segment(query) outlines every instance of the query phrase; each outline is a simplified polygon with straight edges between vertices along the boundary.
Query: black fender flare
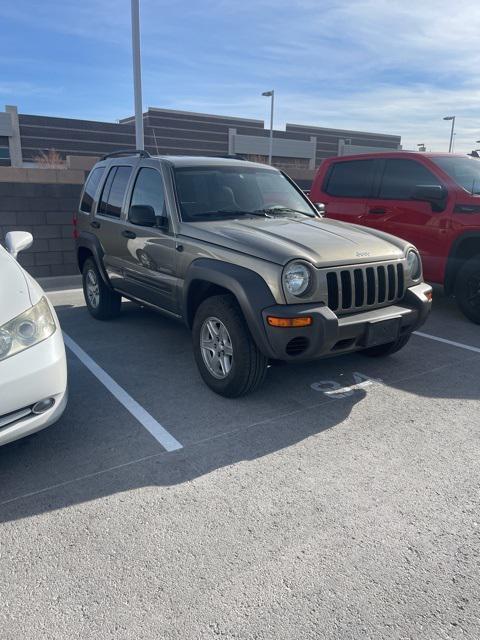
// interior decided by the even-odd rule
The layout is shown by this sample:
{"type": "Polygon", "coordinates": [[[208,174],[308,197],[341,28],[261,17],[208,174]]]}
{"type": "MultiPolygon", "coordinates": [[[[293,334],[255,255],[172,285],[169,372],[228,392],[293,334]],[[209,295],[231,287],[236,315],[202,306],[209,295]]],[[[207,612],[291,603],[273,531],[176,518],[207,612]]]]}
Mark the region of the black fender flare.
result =
{"type": "Polygon", "coordinates": [[[76,248],[77,262],[78,260],[78,253],[81,248],[87,248],[92,254],[100,274],[106,286],[113,289],[109,279],[103,262],[104,250],[98,238],[92,233],[84,231],[81,231],[76,241],[76,248]]]}
{"type": "Polygon", "coordinates": [[[477,239],[479,246],[479,255],[480,253],[480,231],[468,231],[463,233],[456,238],[452,244],[447,261],[444,286],[446,294],[449,295],[453,293],[457,274],[461,264],[461,260],[457,257],[463,242],[473,239],[477,239]]]}
{"type": "Polygon", "coordinates": [[[198,258],[192,262],[187,271],[184,283],[182,304],[183,316],[187,326],[191,328],[193,320],[191,310],[191,288],[195,286],[195,282],[203,281],[223,288],[230,291],[235,297],[242,311],[248,327],[257,346],[266,356],[270,356],[271,350],[267,337],[262,316],[262,309],[278,304],[266,282],[258,273],[246,268],[219,260],[206,258],[198,258]]]}

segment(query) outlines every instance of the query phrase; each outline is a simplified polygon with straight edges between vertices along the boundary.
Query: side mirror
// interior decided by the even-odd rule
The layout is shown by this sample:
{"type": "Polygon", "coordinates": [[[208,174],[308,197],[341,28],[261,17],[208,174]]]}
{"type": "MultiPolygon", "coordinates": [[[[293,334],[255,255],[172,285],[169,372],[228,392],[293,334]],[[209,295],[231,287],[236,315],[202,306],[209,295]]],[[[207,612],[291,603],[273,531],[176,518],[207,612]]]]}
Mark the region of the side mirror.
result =
{"type": "Polygon", "coordinates": [[[323,216],[326,214],[326,207],[324,203],[317,202],[316,204],[315,202],[315,206],[318,212],[323,216]]]}
{"type": "Polygon", "coordinates": [[[158,216],[157,219],[156,223],[159,228],[163,230],[168,230],[169,226],[169,220],[167,216],[158,216]]]}
{"type": "Polygon", "coordinates": [[[157,223],[157,219],[153,207],[149,205],[134,205],[130,207],[129,216],[129,222],[133,224],[141,226],[154,227],[157,223]]]}
{"type": "Polygon", "coordinates": [[[5,241],[6,246],[9,253],[15,258],[17,258],[18,253],[29,248],[33,243],[33,237],[31,233],[22,231],[11,231],[6,234],[5,241]]]}
{"type": "Polygon", "coordinates": [[[444,186],[438,185],[417,185],[414,190],[413,194],[412,199],[416,200],[429,202],[438,205],[446,198],[447,192],[444,186]]]}

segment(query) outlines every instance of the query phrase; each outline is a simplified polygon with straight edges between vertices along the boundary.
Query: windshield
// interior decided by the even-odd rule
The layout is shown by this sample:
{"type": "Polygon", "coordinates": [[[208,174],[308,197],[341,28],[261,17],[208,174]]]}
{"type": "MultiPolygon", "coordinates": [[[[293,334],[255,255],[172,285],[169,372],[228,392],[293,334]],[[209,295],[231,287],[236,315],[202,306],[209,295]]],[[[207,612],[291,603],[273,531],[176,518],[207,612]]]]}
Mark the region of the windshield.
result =
{"type": "Polygon", "coordinates": [[[440,156],[431,158],[434,162],[462,187],[472,194],[480,194],[480,160],[469,156],[464,157],[458,156],[440,156]]]}
{"type": "Polygon", "coordinates": [[[312,207],[279,171],[255,167],[233,166],[202,166],[179,168],[174,169],[177,194],[183,221],[193,221],[205,219],[218,219],[245,216],[299,215],[313,217],[317,215],[312,207]]]}

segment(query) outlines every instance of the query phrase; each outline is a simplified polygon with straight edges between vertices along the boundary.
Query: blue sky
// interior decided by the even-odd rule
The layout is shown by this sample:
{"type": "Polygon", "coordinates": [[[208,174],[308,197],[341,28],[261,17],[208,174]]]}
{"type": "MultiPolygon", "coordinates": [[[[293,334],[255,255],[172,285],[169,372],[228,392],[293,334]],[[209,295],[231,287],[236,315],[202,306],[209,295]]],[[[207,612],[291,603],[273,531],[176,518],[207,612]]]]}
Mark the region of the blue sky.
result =
{"type": "MultiPolygon", "coordinates": [[[[159,0],[140,0],[142,33],[143,105],[268,119],[268,99],[260,97],[261,92],[275,87],[277,107],[274,126],[282,129],[289,122],[400,134],[406,149],[424,143],[433,150],[447,149],[450,123],[441,121],[444,115],[457,115],[456,151],[470,151],[480,134],[480,0],[215,0],[185,0],[178,2],[159,0]]],[[[17,104],[20,112],[112,121],[133,114],[129,0],[3,0],[0,4],[0,104],[17,104]]]]}

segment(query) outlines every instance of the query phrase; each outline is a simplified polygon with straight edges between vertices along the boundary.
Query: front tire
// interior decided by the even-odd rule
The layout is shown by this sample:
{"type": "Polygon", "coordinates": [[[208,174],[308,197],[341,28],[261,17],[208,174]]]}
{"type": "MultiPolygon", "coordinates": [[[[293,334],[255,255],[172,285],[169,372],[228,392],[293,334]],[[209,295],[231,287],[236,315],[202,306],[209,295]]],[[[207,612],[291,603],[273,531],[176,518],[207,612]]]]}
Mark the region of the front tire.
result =
{"type": "Polygon", "coordinates": [[[208,298],[201,303],[195,315],[192,334],[195,360],[200,373],[205,383],[216,393],[229,398],[238,397],[251,393],[260,387],[266,376],[268,360],[258,349],[249,331],[242,313],[233,295],[220,295],[208,298]]]}
{"type": "Polygon", "coordinates": [[[364,355],[370,357],[383,357],[391,355],[397,352],[403,348],[408,342],[411,336],[410,333],[400,337],[394,342],[376,346],[365,349],[360,352],[364,355]]]}
{"type": "Polygon", "coordinates": [[[456,279],[455,296],[460,309],[467,318],[476,324],[480,324],[480,256],[478,256],[466,261],[459,271],[456,279]]]}
{"type": "Polygon", "coordinates": [[[92,258],[88,258],[84,264],[82,274],[83,287],[84,295],[88,310],[93,317],[99,320],[109,320],[118,316],[121,309],[121,296],[110,288],[105,284],[95,262],[92,258]]]}

